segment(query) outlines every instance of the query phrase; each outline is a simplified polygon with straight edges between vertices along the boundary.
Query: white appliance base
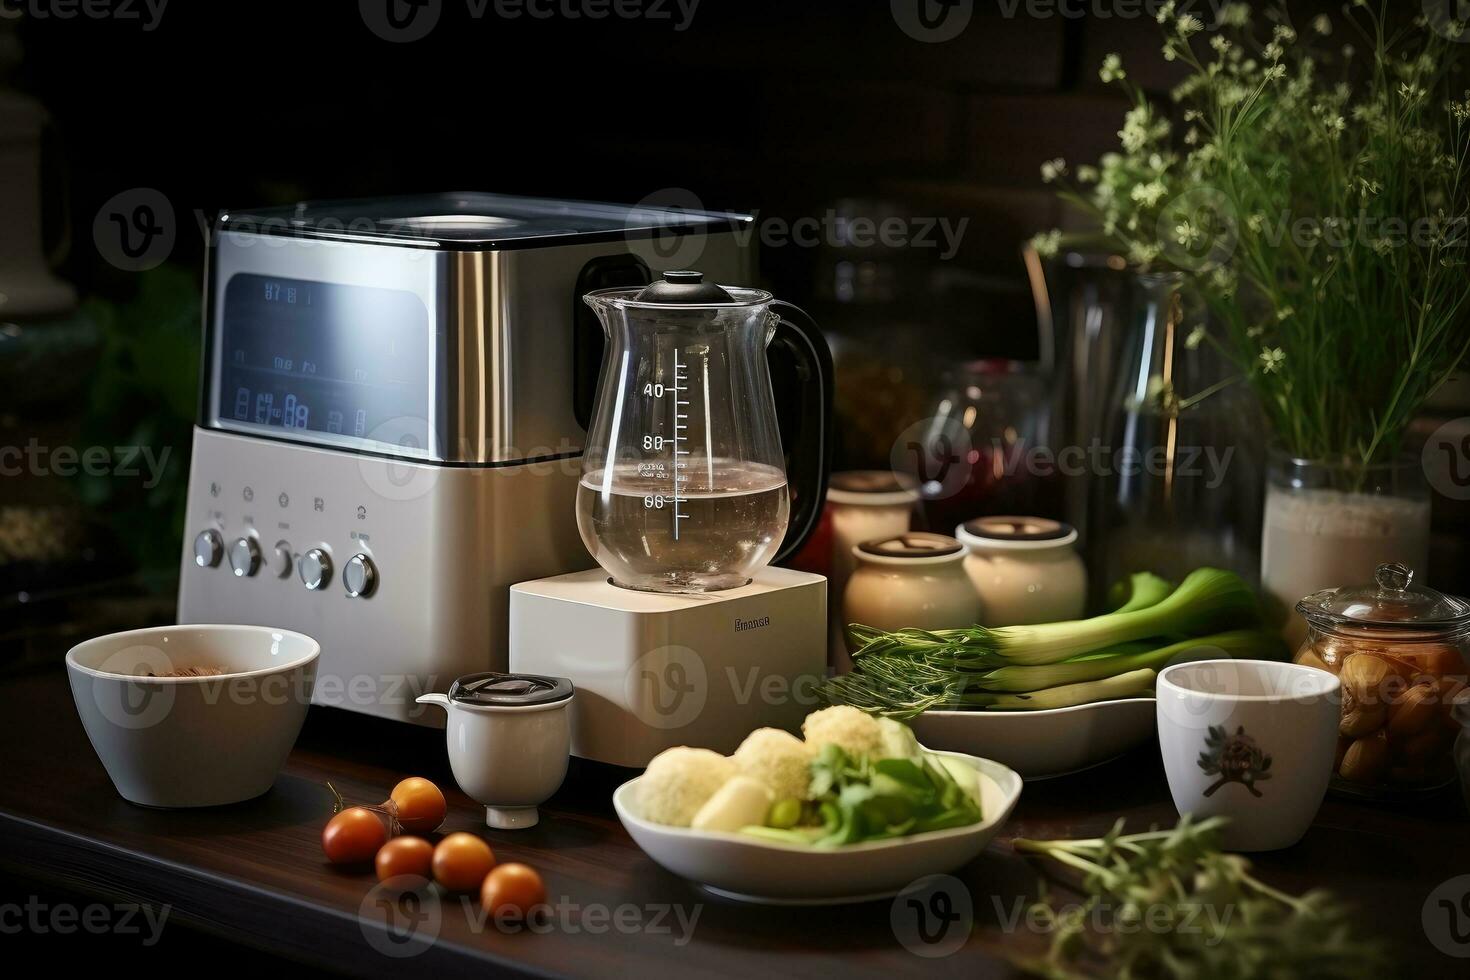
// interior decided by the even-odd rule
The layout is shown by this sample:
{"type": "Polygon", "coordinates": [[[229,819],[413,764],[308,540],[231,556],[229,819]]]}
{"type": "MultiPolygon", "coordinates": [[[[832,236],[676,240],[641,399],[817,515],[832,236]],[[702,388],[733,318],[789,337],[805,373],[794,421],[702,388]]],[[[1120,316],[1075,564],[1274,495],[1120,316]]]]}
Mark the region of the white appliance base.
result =
{"type": "Polygon", "coordinates": [[[765,568],[745,587],[714,593],[673,595],[629,590],[611,584],[605,571],[598,569],[520,583],[510,587],[510,671],[568,677],[577,691],[571,710],[573,756],[628,767],[641,767],[666,747],[689,744],[729,754],[752,729],[769,726],[797,732],[804,715],[818,707],[813,691],[826,672],[826,580],[821,576],[780,568],[765,568]]]}

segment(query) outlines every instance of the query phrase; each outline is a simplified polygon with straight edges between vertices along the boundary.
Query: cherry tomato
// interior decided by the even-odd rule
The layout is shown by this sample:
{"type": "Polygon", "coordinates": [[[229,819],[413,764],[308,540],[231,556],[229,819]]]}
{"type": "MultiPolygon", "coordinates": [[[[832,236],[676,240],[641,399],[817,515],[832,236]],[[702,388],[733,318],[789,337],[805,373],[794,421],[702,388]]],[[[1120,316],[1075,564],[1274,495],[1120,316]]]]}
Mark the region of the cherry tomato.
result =
{"type": "Polygon", "coordinates": [[[436,845],[432,858],[432,870],[435,880],[448,891],[455,892],[471,892],[480,887],[485,878],[495,866],[495,858],[489,845],[475,835],[464,832],[456,832],[448,835],[436,845]]]}
{"type": "Polygon", "coordinates": [[[428,841],[418,837],[401,836],[387,842],[378,851],[375,858],[375,871],[380,882],[402,876],[411,876],[427,881],[431,875],[434,846],[428,841]]]}
{"type": "Polygon", "coordinates": [[[547,897],[546,888],[540,875],[533,869],[526,865],[518,863],[506,863],[495,867],[484,880],[481,890],[481,904],[484,911],[491,917],[523,919],[535,906],[545,904],[547,897]]]}
{"type": "Polygon", "coordinates": [[[403,780],[394,787],[390,799],[396,809],[398,821],[406,833],[428,833],[438,828],[445,818],[447,806],[444,795],[434,783],[422,777],[411,777],[403,780]]]}
{"type": "Polygon", "coordinates": [[[372,862],[376,853],[387,839],[387,831],[382,821],[376,813],[364,807],[352,807],[337,813],[326,825],[322,834],[322,848],[328,860],[335,864],[364,864],[372,862]]]}

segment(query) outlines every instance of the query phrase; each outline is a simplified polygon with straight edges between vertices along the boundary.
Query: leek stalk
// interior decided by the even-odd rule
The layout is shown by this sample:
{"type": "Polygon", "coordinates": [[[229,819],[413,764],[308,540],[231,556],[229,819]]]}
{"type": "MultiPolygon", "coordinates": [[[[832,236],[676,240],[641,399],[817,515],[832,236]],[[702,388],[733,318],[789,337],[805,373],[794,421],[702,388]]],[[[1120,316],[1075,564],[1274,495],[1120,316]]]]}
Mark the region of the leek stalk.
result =
{"type": "Polygon", "coordinates": [[[1172,593],[1152,606],[1115,612],[1083,620],[990,629],[978,626],[961,629],[930,631],[910,629],[887,633],[856,624],[848,629],[857,646],[852,658],[860,671],[865,657],[897,654],[922,657],[935,665],[950,664],[975,668],[1008,664],[1031,666],[1054,664],[1110,646],[1162,636],[1193,636],[1260,625],[1260,608],[1255,594],[1236,573],[1204,567],[1191,573],[1172,593]]]}

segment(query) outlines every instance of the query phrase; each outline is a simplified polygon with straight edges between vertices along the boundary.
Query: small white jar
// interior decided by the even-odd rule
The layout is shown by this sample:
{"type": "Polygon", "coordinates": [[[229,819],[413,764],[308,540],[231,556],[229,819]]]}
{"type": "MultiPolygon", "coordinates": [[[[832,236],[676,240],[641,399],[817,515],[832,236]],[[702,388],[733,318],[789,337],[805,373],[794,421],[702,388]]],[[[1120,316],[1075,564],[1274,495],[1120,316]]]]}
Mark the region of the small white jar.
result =
{"type": "Polygon", "coordinates": [[[914,511],[920,496],[915,479],[905,474],[879,470],[839,472],[830,478],[826,499],[831,512],[832,540],[832,576],[835,586],[840,588],[856,568],[857,561],[853,556],[853,548],[866,541],[897,536],[909,531],[914,511]]]}
{"type": "Polygon", "coordinates": [[[993,627],[1042,623],[1079,619],[1084,614],[1087,591],[1087,570],[1073,547],[1078,533],[1069,525],[1049,519],[1007,516],[978,518],[956,527],[956,536],[969,551],[962,564],[984,608],[983,626],[993,627]]]}
{"type": "Polygon", "coordinates": [[[851,665],[843,660],[846,651],[845,628],[841,598],[858,563],[853,549],[863,542],[902,535],[909,530],[920,496],[916,480],[907,474],[882,470],[859,470],[834,474],[829,481],[826,499],[831,531],[831,556],[829,594],[838,600],[831,603],[831,637],[829,649],[833,666],[842,672],[851,665]]]}
{"type": "Polygon", "coordinates": [[[539,819],[538,806],[554,794],[567,774],[570,752],[570,708],[574,695],[572,683],[567,678],[488,672],[460,677],[451,686],[448,694],[429,693],[417,697],[417,703],[441,706],[447,711],[446,741],[452,772],[462,791],[486,807],[486,824],[494,829],[520,829],[535,826],[539,819]]]}
{"type": "Polygon", "coordinates": [[[981,602],[964,570],[965,549],[958,541],[947,536],[922,532],[911,532],[888,538],[865,542],[853,548],[852,553],[858,563],[843,596],[844,624],[856,623],[886,631],[913,628],[933,630],[969,627],[981,622],[981,602]]]}

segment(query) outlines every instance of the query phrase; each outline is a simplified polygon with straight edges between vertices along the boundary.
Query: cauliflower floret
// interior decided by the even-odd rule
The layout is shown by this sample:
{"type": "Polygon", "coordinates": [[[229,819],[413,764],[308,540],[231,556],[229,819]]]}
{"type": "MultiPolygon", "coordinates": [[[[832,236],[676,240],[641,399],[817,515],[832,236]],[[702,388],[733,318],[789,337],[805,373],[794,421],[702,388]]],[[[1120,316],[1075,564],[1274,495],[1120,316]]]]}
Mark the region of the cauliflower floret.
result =
{"type": "Polygon", "coordinates": [[[916,760],[920,758],[921,750],[916,738],[907,725],[892,719],[884,718],[878,720],[882,742],[880,752],[882,758],[916,760]]]}
{"type": "Polygon", "coordinates": [[[838,705],[815,712],[807,716],[802,726],[805,740],[817,752],[826,744],[836,744],[853,757],[880,755],[883,743],[882,730],[877,720],[852,706],[838,705]]]}
{"type": "Polygon", "coordinates": [[[760,781],[743,775],[736,775],[726,782],[695,814],[691,826],[697,830],[736,832],[747,826],[763,824],[772,803],[771,791],[760,781]]]}
{"type": "Polygon", "coordinates": [[[665,750],[652,759],[637,786],[638,809],[643,818],[652,822],[671,826],[688,827],[698,810],[738,771],[733,761],[711,750],[681,746],[665,750]]]}
{"type": "Polygon", "coordinates": [[[743,741],[732,757],[741,774],[757,780],[771,790],[776,800],[790,798],[807,799],[810,780],[810,764],[815,755],[814,747],[785,731],[772,728],[762,728],[754,731],[743,741]]]}

